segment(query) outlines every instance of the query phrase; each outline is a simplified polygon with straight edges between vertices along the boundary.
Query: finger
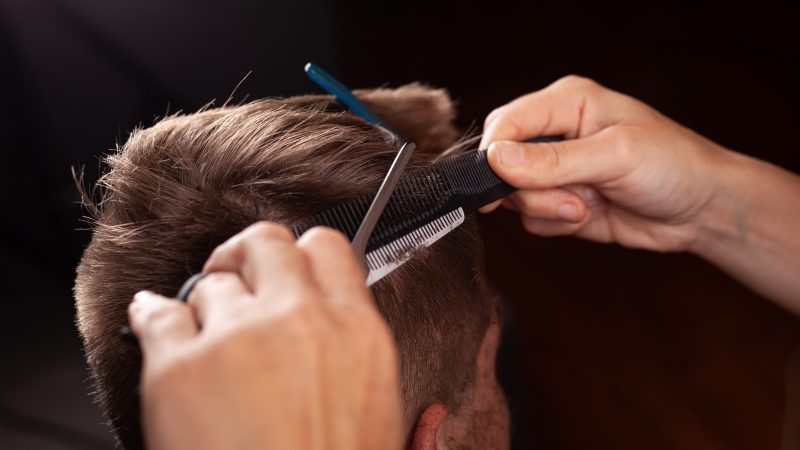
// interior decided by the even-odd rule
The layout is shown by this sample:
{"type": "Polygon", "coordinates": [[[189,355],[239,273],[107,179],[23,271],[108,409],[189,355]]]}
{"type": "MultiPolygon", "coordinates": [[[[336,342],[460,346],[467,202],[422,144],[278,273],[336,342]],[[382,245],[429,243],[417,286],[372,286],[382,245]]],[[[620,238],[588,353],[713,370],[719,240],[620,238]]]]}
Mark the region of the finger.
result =
{"type": "Polygon", "coordinates": [[[573,184],[597,184],[620,178],[633,170],[638,163],[639,156],[622,129],[613,127],[586,138],[546,143],[522,143],[503,141],[493,143],[488,150],[488,161],[494,172],[506,182],[519,189],[542,189],[573,184]]]}
{"type": "Polygon", "coordinates": [[[296,247],[293,234],[285,227],[270,222],[260,222],[249,227],[220,246],[214,251],[204,267],[203,272],[233,272],[239,274],[251,291],[261,298],[297,298],[305,296],[309,289],[315,289],[315,282],[311,274],[306,254],[296,247]]]}
{"type": "Polygon", "coordinates": [[[517,192],[512,196],[515,200],[516,205],[519,211],[526,216],[533,218],[556,220],[575,223],[580,222],[586,217],[587,207],[583,199],[579,196],[569,190],[557,188],[540,190],[525,190],[517,192]]]}
{"type": "Polygon", "coordinates": [[[581,223],[574,223],[557,220],[541,219],[523,216],[522,217],[522,225],[529,233],[545,237],[572,235],[579,231],[583,224],[581,223]]]}
{"type": "MultiPolygon", "coordinates": [[[[586,209],[599,210],[605,203],[601,194],[595,189],[587,185],[575,185],[571,186],[566,186],[562,189],[568,195],[573,194],[584,203],[586,209]]],[[[512,200],[514,196],[512,195],[496,201],[479,208],[479,212],[486,213],[490,212],[501,206],[519,211],[512,200]]],[[[564,198],[565,201],[570,199],[564,198]]]]}
{"type": "Polygon", "coordinates": [[[501,199],[488,204],[478,209],[478,211],[482,213],[487,213],[493,211],[497,208],[502,204],[502,199],[501,199]]]}
{"type": "Polygon", "coordinates": [[[504,208],[520,213],[521,210],[513,196],[509,196],[502,200],[501,206],[504,208]]]}
{"type": "Polygon", "coordinates": [[[226,322],[241,308],[242,304],[253,300],[253,293],[248,288],[238,274],[230,272],[211,272],[196,284],[189,295],[188,300],[194,311],[201,328],[205,330],[226,322]]]}
{"type": "Polygon", "coordinates": [[[371,298],[365,284],[366,275],[359,262],[354,255],[349,242],[343,234],[330,228],[316,227],[303,234],[296,245],[306,253],[313,273],[319,287],[327,295],[321,296],[329,301],[330,305],[334,310],[341,309],[347,310],[352,303],[370,304],[371,298]]]}
{"type": "Polygon", "coordinates": [[[134,300],[128,307],[129,322],[132,330],[137,337],[145,357],[151,359],[157,359],[170,354],[178,347],[191,340],[198,332],[198,327],[190,307],[182,302],[164,297],[148,291],[141,291],[134,296],[134,300]]]}
{"type": "Polygon", "coordinates": [[[621,119],[618,104],[623,97],[586,78],[574,76],[567,76],[541,90],[521,97],[493,111],[486,119],[480,148],[486,148],[493,142],[501,140],[521,141],[527,138],[545,135],[563,135],[569,139],[589,135],[601,129],[616,123],[621,119]]]}

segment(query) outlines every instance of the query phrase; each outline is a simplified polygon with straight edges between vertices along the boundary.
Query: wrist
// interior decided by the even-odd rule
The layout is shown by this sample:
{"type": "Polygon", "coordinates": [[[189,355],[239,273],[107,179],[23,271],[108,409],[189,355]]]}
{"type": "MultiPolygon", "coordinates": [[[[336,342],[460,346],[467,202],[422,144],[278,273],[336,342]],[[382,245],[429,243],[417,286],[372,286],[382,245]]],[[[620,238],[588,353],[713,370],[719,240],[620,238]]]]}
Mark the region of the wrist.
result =
{"type": "Polygon", "coordinates": [[[800,280],[797,275],[800,264],[800,235],[796,232],[800,227],[800,179],[797,175],[766,162],[726,150],[713,174],[716,188],[715,195],[698,219],[698,236],[691,248],[693,252],[710,261],[756,292],[781,304],[788,309],[800,315],[800,280]]]}
{"type": "Polygon", "coordinates": [[[690,246],[689,251],[710,260],[721,248],[744,245],[747,239],[748,202],[747,189],[751,182],[746,179],[752,175],[752,158],[718,146],[710,157],[708,165],[710,169],[707,174],[711,178],[712,192],[710,200],[695,218],[696,237],[690,246]]]}

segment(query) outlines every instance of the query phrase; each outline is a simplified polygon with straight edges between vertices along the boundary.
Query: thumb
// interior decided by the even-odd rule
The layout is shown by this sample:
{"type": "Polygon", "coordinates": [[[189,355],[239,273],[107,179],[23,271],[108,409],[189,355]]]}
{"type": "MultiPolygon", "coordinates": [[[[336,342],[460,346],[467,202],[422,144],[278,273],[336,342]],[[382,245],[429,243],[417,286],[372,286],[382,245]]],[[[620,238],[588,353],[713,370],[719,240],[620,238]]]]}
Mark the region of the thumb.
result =
{"type": "Polygon", "coordinates": [[[614,143],[602,132],[586,138],[544,143],[522,143],[510,141],[497,141],[488,148],[488,158],[490,166],[497,175],[511,185],[519,189],[542,189],[574,184],[589,184],[600,183],[623,175],[631,165],[630,153],[620,152],[614,147],[614,143]]]}

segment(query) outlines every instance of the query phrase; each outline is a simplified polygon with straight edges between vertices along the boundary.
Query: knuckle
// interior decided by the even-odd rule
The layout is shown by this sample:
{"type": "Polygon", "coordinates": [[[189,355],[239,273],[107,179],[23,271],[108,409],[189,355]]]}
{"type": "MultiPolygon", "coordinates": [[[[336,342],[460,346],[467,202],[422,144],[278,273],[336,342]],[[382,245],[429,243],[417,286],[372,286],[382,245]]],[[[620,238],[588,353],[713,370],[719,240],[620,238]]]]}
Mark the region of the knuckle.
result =
{"type": "Polygon", "coordinates": [[[519,99],[493,112],[491,116],[487,118],[484,127],[484,137],[489,139],[486,143],[490,145],[493,142],[505,140],[517,140],[521,139],[523,135],[522,130],[515,118],[517,114],[513,112],[518,108],[515,106],[519,99]]]}
{"type": "Polygon", "coordinates": [[[191,290],[187,299],[187,303],[197,306],[203,299],[209,298],[213,287],[212,284],[216,283],[220,278],[220,272],[212,272],[196,283],[194,285],[191,290]]]}
{"type": "Polygon", "coordinates": [[[294,235],[288,228],[282,225],[264,221],[253,224],[216,248],[213,252],[205,266],[204,270],[212,272],[216,270],[232,271],[239,267],[247,257],[249,249],[258,243],[282,242],[287,243],[294,241],[294,235]]]}
{"type": "Polygon", "coordinates": [[[556,83],[557,84],[568,88],[586,92],[590,92],[595,90],[599,87],[598,83],[591,79],[580,75],[570,74],[559,79],[556,83]]]}
{"type": "Polygon", "coordinates": [[[318,226],[313,228],[307,232],[308,236],[307,239],[315,244],[336,247],[349,247],[349,242],[346,236],[341,231],[327,227],[318,226]]]}
{"type": "Polygon", "coordinates": [[[244,232],[247,238],[251,238],[265,240],[271,240],[275,239],[284,240],[293,240],[294,236],[290,230],[286,226],[274,223],[272,222],[262,221],[252,225],[244,232]]]}
{"type": "MultiPolygon", "coordinates": [[[[313,269],[311,258],[309,254],[300,250],[296,247],[293,246],[288,248],[283,252],[282,263],[287,269],[295,272],[304,276],[312,275],[313,269]]],[[[302,296],[307,296],[307,293],[313,290],[311,285],[316,286],[312,284],[306,284],[298,290],[298,294],[302,296]]]]}
{"type": "Polygon", "coordinates": [[[244,255],[242,246],[240,236],[236,235],[218,246],[214,249],[205,264],[204,270],[213,270],[232,265],[237,266],[244,255]]]}
{"type": "Polygon", "coordinates": [[[488,125],[500,117],[504,115],[504,111],[506,110],[506,106],[502,106],[495,109],[489,113],[489,114],[484,121],[484,128],[488,127],[488,125]]]}
{"type": "Polygon", "coordinates": [[[151,325],[152,326],[162,326],[169,325],[175,321],[181,313],[182,305],[176,301],[171,301],[169,302],[161,302],[157,305],[153,305],[145,309],[141,314],[142,321],[151,325]]]}
{"type": "Polygon", "coordinates": [[[488,144],[489,148],[495,142],[508,140],[513,141],[520,140],[524,134],[524,130],[516,121],[514,115],[507,115],[509,116],[499,117],[494,120],[490,127],[484,135],[490,137],[488,144]]]}
{"type": "Polygon", "coordinates": [[[558,172],[562,165],[560,153],[558,147],[551,143],[544,143],[539,145],[542,150],[538,156],[538,161],[537,165],[541,168],[536,175],[541,184],[548,186],[552,185],[554,179],[558,176],[558,172]]]}
{"type": "Polygon", "coordinates": [[[574,85],[574,84],[582,82],[583,79],[584,81],[584,77],[581,76],[576,74],[568,74],[568,75],[561,77],[558,81],[558,83],[565,84],[570,84],[574,85]]]}

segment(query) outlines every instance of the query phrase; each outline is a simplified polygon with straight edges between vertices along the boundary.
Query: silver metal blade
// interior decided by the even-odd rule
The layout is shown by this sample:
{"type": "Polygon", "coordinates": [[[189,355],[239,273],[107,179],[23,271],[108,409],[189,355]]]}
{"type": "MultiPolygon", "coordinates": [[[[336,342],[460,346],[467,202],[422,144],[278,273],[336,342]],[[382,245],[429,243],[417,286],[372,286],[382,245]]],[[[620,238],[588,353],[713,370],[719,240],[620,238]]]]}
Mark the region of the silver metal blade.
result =
{"type": "Polygon", "coordinates": [[[367,278],[367,285],[370,286],[399,267],[410,259],[421,249],[431,245],[464,222],[465,214],[463,208],[458,208],[395,240],[366,254],[366,261],[369,272],[367,278]]]}
{"type": "Polygon", "coordinates": [[[355,253],[362,263],[362,267],[366,267],[365,251],[370,237],[400,178],[415,149],[415,144],[411,142],[405,142],[402,145],[368,210],[351,243],[351,246],[355,253]]]}

